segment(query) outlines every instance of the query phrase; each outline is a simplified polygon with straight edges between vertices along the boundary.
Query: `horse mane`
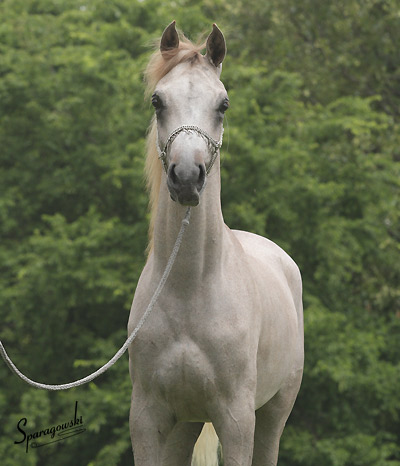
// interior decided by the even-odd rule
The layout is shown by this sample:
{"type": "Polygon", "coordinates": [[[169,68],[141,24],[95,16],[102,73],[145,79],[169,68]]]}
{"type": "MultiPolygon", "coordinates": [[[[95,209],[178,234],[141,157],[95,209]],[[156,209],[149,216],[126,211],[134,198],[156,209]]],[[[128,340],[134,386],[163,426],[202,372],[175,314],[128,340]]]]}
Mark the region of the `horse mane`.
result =
{"type": "MultiPolygon", "coordinates": [[[[205,47],[205,42],[201,42],[193,43],[182,34],[184,33],[179,32],[179,47],[161,52],[159,46],[160,42],[157,43],[157,49],[150,58],[149,62],[145,71],[145,76],[146,88],[145,95],[147,99],[153,92],[158,82],[170,71],[179,64],[185,62],[189,62],[196,63],[202,56],[201,52],[205,47]]],[[[149,207],[150,213],[149,236],[149,243],[147,249],[148,255],[153,247],[153,236],[155,219],[159,198],[159,194],[162,176],[162,165],[159,160],[156,144],[157,138],[157,122],[154,116],[148,130],[146,146],[146,156],[145,171],[146,183],[149,194],[149,207]]]]}

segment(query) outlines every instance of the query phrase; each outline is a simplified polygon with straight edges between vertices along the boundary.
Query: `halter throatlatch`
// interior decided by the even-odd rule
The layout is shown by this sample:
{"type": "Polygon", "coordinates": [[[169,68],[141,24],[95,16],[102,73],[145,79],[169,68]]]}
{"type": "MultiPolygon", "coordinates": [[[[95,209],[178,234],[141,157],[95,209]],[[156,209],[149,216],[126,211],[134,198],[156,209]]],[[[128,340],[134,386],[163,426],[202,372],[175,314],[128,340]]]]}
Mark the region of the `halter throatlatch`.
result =
{"type": "Polygon", "coordinates": [[[169,148],[172,143],[181,132],[185,132],[188,133],[192,132],[204,138],[207,143],[209,150],[211,154],[211,158],[210,162],[206,168],[206,174],[208,175],[211,169],[214,164],[218,154],[218,150],[221,148],[222,144],[224,128],[222,128],[221,136],[219,141],[217,141],[210,136],[207,132],[203,130],[199,127],[194,125],[182,125],[173,131],[169,136],[164,146],[163,150],[161,150],[157,133],[157,141],[156,145],[160,160],[162,161],[165,172],[167,173],[168,171],[167,155],[169,148]]]}

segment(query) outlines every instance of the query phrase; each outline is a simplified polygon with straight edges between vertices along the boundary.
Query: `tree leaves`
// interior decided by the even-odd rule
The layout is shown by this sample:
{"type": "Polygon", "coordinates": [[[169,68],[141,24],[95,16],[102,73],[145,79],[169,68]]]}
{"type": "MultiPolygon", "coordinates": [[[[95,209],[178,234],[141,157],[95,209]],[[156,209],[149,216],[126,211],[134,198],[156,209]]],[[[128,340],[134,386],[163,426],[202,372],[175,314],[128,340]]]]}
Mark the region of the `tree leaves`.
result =
{"type": "MultiPolygon", "coordinates": [[[[0,331],[8,352],[24,373],[42,382],[61,383],[84,375],[113,355],[125,339],[129,305],[144,262],[147,237],[147,199],[143,182],[144,137],[152,113],[143,100],[142,72],[148,58],[148,45],[172,19],[193,39],[217,21],[227,37],[228,52],[221,75],[230,97],[222,157],[222,202],[225,219],[231,228],[247,229],[270,238],[286,249],[301,267],[304,285],[306,364],[303,386],[282,440],[280,466],[398,466],[399,421],[400,247],[398,44],[399,19],[396,3],[377,0],[344,2],[248,1],[219,2],[182,0],[165,5],[157,1],[6,0],[0,4],[0,331]]],[[[1,428],[0,453],[4,464],[127,464],[132,461],[128,423],[131,384],[125,357],[110,372],[85,387],[57,394],[33,391],[3,368],[0,373],[3,388],[0,397],[1,428]],[[27,454],[15,442],[17,421],[24,416],[40,428],[68,417],[77,399],[88,431],[65,444],[27,454]]]]}

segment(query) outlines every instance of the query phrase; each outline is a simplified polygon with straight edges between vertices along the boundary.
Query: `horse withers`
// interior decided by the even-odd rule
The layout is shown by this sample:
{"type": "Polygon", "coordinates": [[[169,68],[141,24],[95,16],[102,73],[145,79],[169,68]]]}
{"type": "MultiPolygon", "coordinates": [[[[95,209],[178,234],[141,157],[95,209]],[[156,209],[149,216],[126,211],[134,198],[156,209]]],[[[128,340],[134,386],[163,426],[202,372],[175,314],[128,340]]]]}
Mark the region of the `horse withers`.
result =
{"type": "Polygon", "coordinates": [[[135,466],[217,466],[217,434],[221,444],[224,466],[271,466],[277,464],[280,437],[300,387],[304,358],[301,277],[298,268],[291,258],[273,242],[252,233],[231,230],[224,224],[220,199],[220,170],[218,154],[222,139],[224,114],[229,106],[228,95],[220,79],[222,62],[226,52],[225,38],[215,24],[205,44],[195,45],[177,33],[174,21],[164,30],[159,48],[150,59],[146,74],[155,114],[148,136],[146,168],[151,204],[151,236],[148,259],[140,278],[133,302],[128,327],[129,333],[137,325],[161,278],[188,205],[192,206],[191,218],[174,265],[153,312],[129,349],[131,378],[133,384],[130,424],[135,466]]]}

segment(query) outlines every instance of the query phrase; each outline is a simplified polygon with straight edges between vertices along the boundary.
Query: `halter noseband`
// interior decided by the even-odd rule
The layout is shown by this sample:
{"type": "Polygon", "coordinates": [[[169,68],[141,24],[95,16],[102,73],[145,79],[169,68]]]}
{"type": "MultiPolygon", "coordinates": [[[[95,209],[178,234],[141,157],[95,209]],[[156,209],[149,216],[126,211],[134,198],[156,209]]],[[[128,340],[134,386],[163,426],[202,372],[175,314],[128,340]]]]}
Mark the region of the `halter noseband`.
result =
{"type": "Polygon", "coordinates": [[[210,136],[207,132],[203,130],[199,127],[194,125],[182,125],[173,131],[168,137],[163,150],[161,150],[157,133],[157,141],[156,145],[160,160],[162,161],[164,169],[166,173],[168,172],[167,155],[168,150],[170,146],[177,136],[182,132],[188,133],[193,132],[197,134],[205,139],[208,145],[208,147],[211,153],[211,158],[210,162],[206,168],[206,174],[208,175],[216,159],[218,154],[218,150],[221,148],[222,144],[224,128],[222,128],[221,136],[219,141],[217,141],[210,136]]]}

